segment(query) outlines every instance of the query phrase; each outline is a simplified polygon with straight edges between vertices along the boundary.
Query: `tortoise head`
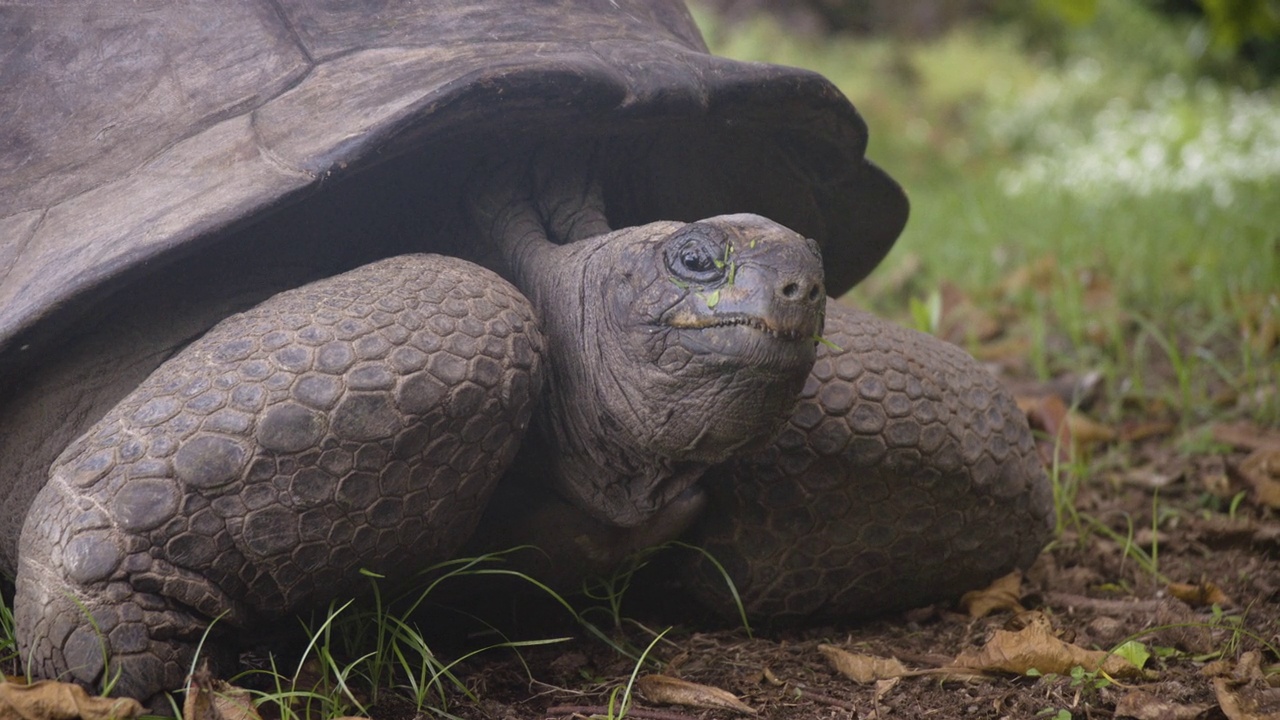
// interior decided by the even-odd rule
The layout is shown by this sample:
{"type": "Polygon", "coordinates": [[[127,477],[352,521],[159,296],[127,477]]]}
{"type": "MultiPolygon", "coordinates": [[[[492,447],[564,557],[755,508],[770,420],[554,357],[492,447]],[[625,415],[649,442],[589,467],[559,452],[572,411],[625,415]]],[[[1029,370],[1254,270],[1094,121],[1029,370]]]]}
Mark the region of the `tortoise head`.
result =
{"type": "Polygon", "coordinates": [[[547,336],[553,376],[541,411],[541,430],[556,450],[550,459],[559,491],[592,515],[620,526],[641,523],[695,483],[704,469],[769,440],[793,407],[815,360],[815,339],[821,331],[825,299],[822,262],[816,243],[764,218],[741,213],[691,223],[657,222],[561,246],[544,245],[534,273],[525,273],[524,291],[535,298],[547,336]]]}

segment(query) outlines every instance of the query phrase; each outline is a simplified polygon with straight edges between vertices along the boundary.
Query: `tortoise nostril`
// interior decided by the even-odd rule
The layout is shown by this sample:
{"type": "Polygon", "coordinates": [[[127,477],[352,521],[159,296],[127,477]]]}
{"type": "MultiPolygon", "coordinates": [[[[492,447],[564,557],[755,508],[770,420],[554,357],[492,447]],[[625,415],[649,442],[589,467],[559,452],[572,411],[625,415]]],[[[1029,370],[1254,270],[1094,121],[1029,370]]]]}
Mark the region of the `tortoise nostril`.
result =
{"type": "Polygon", "coordinates": [[[787,282],[778,289],[779,296],[788,301],[814,304],[821,298],[824,291],[821,282],[811,283],[802,279],[787,282]]]}

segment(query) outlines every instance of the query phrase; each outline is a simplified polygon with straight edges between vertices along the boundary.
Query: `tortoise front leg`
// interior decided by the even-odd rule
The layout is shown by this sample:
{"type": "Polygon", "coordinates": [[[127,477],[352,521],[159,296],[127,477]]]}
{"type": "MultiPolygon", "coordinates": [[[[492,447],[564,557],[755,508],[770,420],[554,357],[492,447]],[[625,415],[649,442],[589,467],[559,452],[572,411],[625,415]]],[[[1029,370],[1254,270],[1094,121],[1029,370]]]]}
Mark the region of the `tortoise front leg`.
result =
{"type": "Polygon", "coordinates": [[[116,693],[142,698],[181,687],[203,633],[217,620],[205,652],[218,651],[220,636],[363,589],[362,568],[403,578],[452,554],[466,540],[521,439],[540,386],[542,341],[528,300],[494,274],[455,258],[414,255],[391,258],[281,294],[223,322],[162,366],[58,458],[28,514],[20,541],[15,616],[22,657],[36,676],[65,678],[88,685],[115,683],[116,693]]]}
{"type": "MultiPolygon", "coordinates": [[[[952,597],[1031,563],[1047,540],[1052,526],[1052,493],[1024,418],[998,381],[961,350],[933,337],[906,329],[832,301],[828,304],[824,335],[835,347],[823,346],[794,413],[771,447],[711,471],[704,482],[712,497],[693,537],[727,568],[751,615],[758,618],[851,617],[909,608],[952,597]]],[[[722,576],[703,558],[692,565],[691,586],[711,605],[732,612],[722,576]]]]}

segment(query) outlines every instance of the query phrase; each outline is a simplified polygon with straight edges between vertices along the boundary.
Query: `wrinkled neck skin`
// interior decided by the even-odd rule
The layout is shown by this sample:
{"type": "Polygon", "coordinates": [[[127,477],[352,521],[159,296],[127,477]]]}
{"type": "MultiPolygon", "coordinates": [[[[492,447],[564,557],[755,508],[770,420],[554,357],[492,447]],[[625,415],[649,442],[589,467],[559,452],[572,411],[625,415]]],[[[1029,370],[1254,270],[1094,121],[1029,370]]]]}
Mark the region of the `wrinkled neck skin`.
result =
{"type": "Polygon", "coordinates": [[[759,305],[764,295],[747,287],[775,275],[775,254],[820,267],[815,248],[790,232],[788,240],[755,240],[753,223],[767,224],[770,232],[784,229],[753,216],[729,216],[721,227],[696,228],[690,241],[690,224],[666,221],[608,232],[602,201],[589,182],[514,180],[484,194],[475,212],[483,230],[497,243],[515,282],[537,307],[547,340],[550,372],[534,428],[551,464],[551,483],[559,495],[595,519],[623,528],[655,523],[678,533],[704,505],[696,483],[708,468],[771,438],[792,409],[814,360],[813,338],[821,329],[821,309],[806,308],[753,329],[733,308],[759,305]],[[707,283],[682,281],[673,275],[670,258],[689,243],[715,248],[734,245],[732,276],[707,283]],[[730,312],[732,322],[711,322],[715,306],[730,312]]]}
{"type": "MultiPolygon", "coordinates": [[[[673,417],[682,404],[675,402],[682,392],[696,392],[699,388],[682,388],[683,382],[635,359],[655,354],[653,349],[634,346],[647,329],[629,324],[623,315],[635,299],[631,288],[623,278],[612,277],[613,253],[607,251],[611,240],[647,233],[652,225],[601,236],[546,250],[547,271],[524,287],[540,312],[554,368],[541,406],[539,431],[549,448],[557,491],[595,517],[627,527],[643,522],[696,483],[709,466],[726,459],[732,447],[716,452],[699,452],[697,440],[702,430],[685,427],[694,416],[673,417]],[[565,299],[572,299],[576,312],[565,312],[565,299]]],[[[702,381],[714,385],[713,377],[702,381]]]]}

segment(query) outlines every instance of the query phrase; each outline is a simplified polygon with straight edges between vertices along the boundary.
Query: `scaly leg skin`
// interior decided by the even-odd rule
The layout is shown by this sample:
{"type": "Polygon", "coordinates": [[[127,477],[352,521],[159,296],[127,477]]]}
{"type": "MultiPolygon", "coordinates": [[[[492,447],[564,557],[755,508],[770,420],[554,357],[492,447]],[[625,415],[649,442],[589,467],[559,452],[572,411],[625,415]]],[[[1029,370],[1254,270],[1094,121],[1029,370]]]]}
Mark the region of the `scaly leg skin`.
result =
{"type": "Polygon", "coordinates": [[[494,486],[518,447],[540,387],[543,344],[530,304],[516,289],[489,272],[452,257],[409,255],[381,261],[280,295],[221,323],[166,363],[61,455],[30,511],[21,536],[15,614],[21,654],[34,675],[72,680],[89,686],[115,683],[115,693],[144,699],[181,687],[203,633],[217,619],[204,652],[219,655],[219,631],[245,628],[367,588],[361,569],[403,577],[451,555],[470,534],[494,486]]]}
{"type": "MultiPolygon", "coordinates": [[[[911,608],[954,597],[1032,562],[1047,541],[1052,527],[1052,494],[1024,417],[999,382],[957,347],[829,301],[824,335],[836,348],[823,346],[794,414],[771,447],[711,471],[704,481],[712,497],[693,538],[726,567],[752,617],[783,621],[804,618],[849,618],[911,608]]],[[[736,616],[723,576],[701,557],[690,568],[688,583],[711,606],[736,616]]]]}

